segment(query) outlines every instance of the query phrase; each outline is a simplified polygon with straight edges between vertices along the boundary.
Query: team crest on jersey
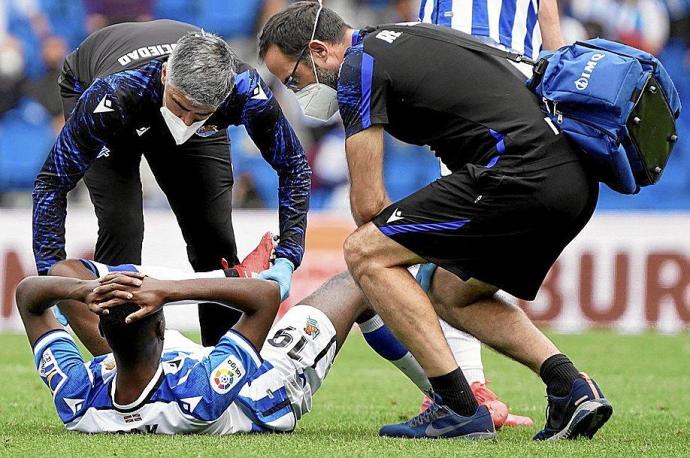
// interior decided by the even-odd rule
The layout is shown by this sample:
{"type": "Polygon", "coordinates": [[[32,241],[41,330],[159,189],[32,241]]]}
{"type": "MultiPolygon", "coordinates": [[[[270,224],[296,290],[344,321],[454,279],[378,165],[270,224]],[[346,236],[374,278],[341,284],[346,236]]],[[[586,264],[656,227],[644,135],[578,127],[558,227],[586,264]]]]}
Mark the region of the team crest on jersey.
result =
{"type": "Polygon", "coordinates": [[[320,330],[318,326],[318,322],[314,319],[308,316],[307,321],[304,330],[305,333],[314,339],[316,339],[320,333],[320,330]]]}
{"type": "Polygon", "coordinates": [[[115,369],[116,365],[114,355],[110,354],[102,361],[101,366],[104,371],[111,371],[115,369]]]}
{"type": "Polygon", "coordinates": [[[203,125],[205,126],[201,126],[196,132],[196,136],[197,135],[204,138],[209,137],[216,134],[218,131],[218,126],[216,125],[203,125]]]}
{"type": "Polygon", "coordinates": [[[210,383],[213,390],[220,394],[224,394],[230,391],[233,386],[237,384],[244,374],[244,369],[240,361],[235,356],[230,356],[211,372],[210,383]]]}

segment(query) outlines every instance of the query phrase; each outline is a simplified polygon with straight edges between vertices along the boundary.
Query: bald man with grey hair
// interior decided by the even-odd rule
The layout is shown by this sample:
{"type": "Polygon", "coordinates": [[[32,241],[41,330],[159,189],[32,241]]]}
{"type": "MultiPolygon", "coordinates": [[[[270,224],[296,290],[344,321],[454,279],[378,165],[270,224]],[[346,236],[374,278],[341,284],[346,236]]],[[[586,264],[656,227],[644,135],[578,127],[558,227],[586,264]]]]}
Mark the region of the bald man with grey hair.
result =
{"type": "MultiPolygon", "coordinates": [[[[66,58],[59,81],[66,123],[34,184],[33,244],[38,274],[45,274],[54,263],[65,258],[66,195],[83,177],[96,211],[99,227],[94,259],[110,265],[140,264],[144,229],[142,189],[139,172],[141,157],[145,157],[157,181],[167,197],[185,239],[189,261],[196,271],[217,270],[223,257],[230,266],[239,263],[231,217],[233,181],[229,140],[226,129],[230,125],[243,125],[268,163],[278,174],[280,241],[276,249],[276,261],[261,277],[278,280],[283,298],[288,294],[292,272],[302,261],[310,187],[310,171],[302,146],[269,89],[255,69],[241,61],[222,38],[191,25],[169,20],[118,24],[96,31],[66,58]]],[[[239,317],[231,309],[210,305],[198,309],[203,345],[214,345],[239,317]]]]}

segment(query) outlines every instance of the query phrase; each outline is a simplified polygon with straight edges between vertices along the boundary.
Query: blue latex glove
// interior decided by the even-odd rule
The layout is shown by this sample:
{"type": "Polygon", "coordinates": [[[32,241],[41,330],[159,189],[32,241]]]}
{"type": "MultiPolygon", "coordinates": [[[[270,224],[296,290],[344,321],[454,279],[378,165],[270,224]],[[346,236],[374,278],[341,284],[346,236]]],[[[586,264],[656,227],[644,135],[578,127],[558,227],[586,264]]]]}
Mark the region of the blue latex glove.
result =
{"type": "Polygon", "coordinates": [[[437,268],[436,264],[430,263],[420,264],[416,277],[416,280],[420,285],[425,292],[428,293],[430,289],[432,280],[434,273],[437,268]]]}
{"type": "Polygon", "coordinates": [[[278,283],[280,290],[281,302],[285,300],[289,296],[292,276],[295,268],[292,262],[284,258],[277,258],[272,266],[258,275],[258,278],[266,280],[272,280],[278,283]]]}

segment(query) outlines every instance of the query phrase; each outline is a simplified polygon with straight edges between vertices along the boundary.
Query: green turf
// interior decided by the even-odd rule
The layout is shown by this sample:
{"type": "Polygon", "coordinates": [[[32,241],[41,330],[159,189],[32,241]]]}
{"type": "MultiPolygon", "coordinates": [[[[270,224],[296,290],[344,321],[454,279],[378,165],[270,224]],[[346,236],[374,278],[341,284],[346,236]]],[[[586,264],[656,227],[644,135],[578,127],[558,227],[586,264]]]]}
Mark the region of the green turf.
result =
{"type": "MultiPolygon", "coordinates": [[[[111,435],[94,436],[68,432],[63,429],[53,409],[50,396],[34,371],[28,346],[23,336],[0,335],[0,375],[0,454],[8,456],[224,456],[299,457],[344,456],[412,456],[429,457],[459,455],[512,457],[517,456],[690,456],[690,335],[662,336],[658,335],[620,336],[605,332],[593,332],[583,335],[553,336],[557,344],[597,380],[614,406],[614,415],[594,439],[554,443],[533,443],[530,439],[537,428],[501,431],[496,442],[475,442],[446,440],[412,441],[377,438],[377,430],[382,423],[399,421],[416,412],[421,397],[394,368],[378,359],[365,345],[360,335],[354,334],[338,359],[324,386],[315,399],[313,412],[306,416],[293,434],[273,435],[245,435],[232,437],[111,435]]],[[[545,405],[542,385],[536,376],[516,364],[485,349],[484,353],[487,376],[494,382],[491,386],[516,412],[530,415],[541,425],[545,405]]]]}

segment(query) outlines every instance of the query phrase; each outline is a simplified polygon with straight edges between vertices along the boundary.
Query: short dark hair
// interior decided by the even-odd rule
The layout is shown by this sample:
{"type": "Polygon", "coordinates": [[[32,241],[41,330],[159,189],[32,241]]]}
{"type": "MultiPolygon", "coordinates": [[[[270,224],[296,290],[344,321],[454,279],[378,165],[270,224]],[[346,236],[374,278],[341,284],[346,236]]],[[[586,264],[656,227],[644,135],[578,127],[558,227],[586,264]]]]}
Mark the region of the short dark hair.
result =
{"type": "MultiPolygon", "coordinates": [[[[290,57],[297,58],[310,40],[319,3],[314,1],[299,1],[272,16],[264,26],[259,37],[259,58],[264,59],[270,45],[277,45],[281,52],[290,57]]],[[[324,7],[320,14],[315,35],[315,39],[331,43],[336,43],[342,40],[346,29],[350,26],[345,23],[341,17],[331,9],[324,7]]]]}
{"type": "Polygon", "coordinates": [[[125,323],[125,318],[129,315],[139,310],[139,306],[133,303],[127,303],[111,308],[107,315],[100,315],[99,329],[115,354],[124,358],[137,360],[139,355],[146,355],[149,349],[147,347],[153,344],[154,340],[151,339],[155,328],[164,317],[162,309],[152,314],[130,324],[125,323]]]}

